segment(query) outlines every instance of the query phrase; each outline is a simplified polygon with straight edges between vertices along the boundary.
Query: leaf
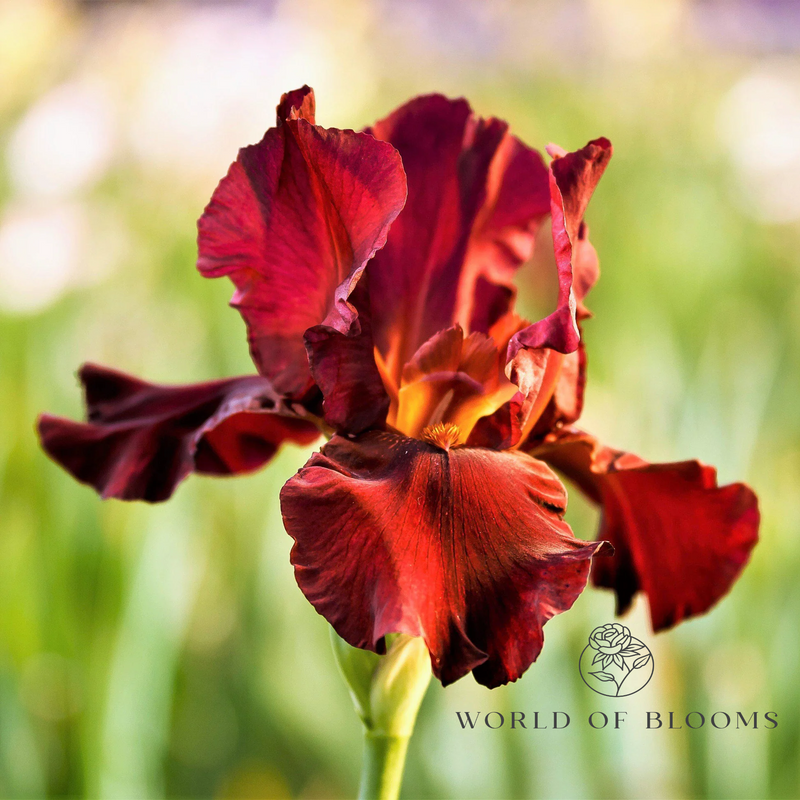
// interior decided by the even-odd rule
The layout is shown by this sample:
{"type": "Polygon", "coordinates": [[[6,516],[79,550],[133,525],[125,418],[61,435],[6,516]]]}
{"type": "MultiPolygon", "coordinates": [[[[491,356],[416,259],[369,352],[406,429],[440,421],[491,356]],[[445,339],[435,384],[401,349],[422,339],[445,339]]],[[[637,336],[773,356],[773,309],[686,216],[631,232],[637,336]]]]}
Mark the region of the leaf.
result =
{"type": "Polygon", "coordinates": [[[641,656],[634,661],[631,669],[634,670],[643,667],[647,664],[651,657],[649,653],[646,655],[641,656]]]}
{"type": "Polygon", "coordinates": [[[592,662],[592,666],[598,661],[603,659],[603,654],[602,652],[598,652],[595,656],[592,662]]]}
{"type": "Polygon", "coordinates": [[[645,648],[646,646],[642,641],[635,637],[632,637],[630,641],[629,647],[634,647],[645,648]]]}
{"type": "Polygon", "coordinates": [[[604,682],[614,681],[614,677],[609,673],[603,672],[588,673],[596,677],[601,681],[604,682]]]}
{"type": "Polygon", "coordinates": [[[621,656],[619,655],[614,655],[613,658],[613,663],[619,667],[621,669],[625,668],[624,667],[624,662],[621,656]]]}
{"type": "Polygon", "coordinates": [[[621,651],[619,655],[623,657],[628,657],[637,655],[640,651],[636,649],[630,647],[621,651]]]}

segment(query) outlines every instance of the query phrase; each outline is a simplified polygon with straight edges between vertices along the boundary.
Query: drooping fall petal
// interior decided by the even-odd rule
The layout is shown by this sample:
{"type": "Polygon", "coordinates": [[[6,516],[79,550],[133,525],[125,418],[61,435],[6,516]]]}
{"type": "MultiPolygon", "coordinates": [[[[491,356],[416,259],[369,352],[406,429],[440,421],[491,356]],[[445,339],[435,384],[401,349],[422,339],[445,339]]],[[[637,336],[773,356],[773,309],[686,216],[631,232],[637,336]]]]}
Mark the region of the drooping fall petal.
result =
{"type": "Polygon", "coordinates": [[[542,626],[550,617],[569,608],[585,586],[592,556],[605,548],[604,544],[577,541],[562,518],[567,497],[559,481],[543,463],[521,453],[500,453],[474,448],[441,449],[425,442],[390,433],[371,432],[353,440],[336,436],[286,485],[280,495],[285,527],[295,541],[291,556],[299,586],[311,602],[345,640],[355,646],[381,652],[386,634],[399,631],[424,638],[430,651],[434,673],[447,685],[473,670],[477,681],[491,687],[517,679],[537,657],[543,644],[542,626]]]}
{"type": "Polygon", "coordinates": [[[346,335],[358,334],[357,313],[348,300],[368,260],[385,243],[389,226],[405,204],[406,183],[399,155],[390,145],[365,133],[323,128],[313,124],[313,94],[305,89],[285,94],[277,111],[285,117],[278,127],[270,129],[258,144],[243,148],[215,192],[198,224],[199,270],[207,277],[229,276],[236,287],[231,303],[240,310],[247,324],[251,353],[258,369],[280,393],[295,396],[306,390],[311,381],[302,334],[309,328],[321,323],[346,335]]]}
{"type": "Polygon", "coordinates": [[[630,454],[603,447],[592,436],[573,430],[558,434],[532,452],[561,471],[603,508],[599,538],[608,540],[615,546],[615,557],[594,565],[593,582],[616,591],[619,614],[626,610],[638,590],[648,596],[653,627],[656,631],[668,628],[689,617],[704,613],[726,594],[743,569],[758,538],[759,515],[756,496],[748,486],[738,483],[718,487],[715,468],[693,461],[652,465],[630,454]]]}
{"type": "Polygon", "coordinates": [[[193,471],[216,475],[225,475],[253,471],[268,461],[283,441],[309,444],[320,435],[314,423],[290,414],[265,378],[256,375],[186,386],[159,386],[89,363],[79,371],[85,391],[88,423],[80,423],[43,414],[37,423],[44,451],[77,479],[94,487],[103,498],[141,499],[153,502],[166,500],[181,481],[193,471]]]}
{"type": "Polygon", "coordinates": [[[547,170],[539,154],[510,135],[505,122],[475,116],[466,101],[431,95],[414,99],[368,130],[377,138],[391,143],[400,153],[408,180],[408,203],[393,225],[388,243],[370,263],[376,343],[392,379],[398,385],[403,366],[429,337],[458,321],[465,329],[485,332],[506,311],[513,296],[510,282],[514,271],[532,253],[535,231],[550,209],[547,170]]]}

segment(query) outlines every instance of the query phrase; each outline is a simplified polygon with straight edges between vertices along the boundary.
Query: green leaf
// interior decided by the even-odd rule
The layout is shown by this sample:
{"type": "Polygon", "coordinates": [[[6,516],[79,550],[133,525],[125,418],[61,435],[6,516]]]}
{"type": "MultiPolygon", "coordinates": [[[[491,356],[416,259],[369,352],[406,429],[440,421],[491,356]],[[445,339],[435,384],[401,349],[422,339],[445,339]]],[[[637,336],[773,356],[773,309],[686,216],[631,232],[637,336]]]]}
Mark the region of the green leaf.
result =
{"type": "Polygon", "coordinates": [[[594,676],[600,681],[604,682],[615,681],[612,675],[608,673],[604,672],[595,672],[589,674],[594,676]]]}

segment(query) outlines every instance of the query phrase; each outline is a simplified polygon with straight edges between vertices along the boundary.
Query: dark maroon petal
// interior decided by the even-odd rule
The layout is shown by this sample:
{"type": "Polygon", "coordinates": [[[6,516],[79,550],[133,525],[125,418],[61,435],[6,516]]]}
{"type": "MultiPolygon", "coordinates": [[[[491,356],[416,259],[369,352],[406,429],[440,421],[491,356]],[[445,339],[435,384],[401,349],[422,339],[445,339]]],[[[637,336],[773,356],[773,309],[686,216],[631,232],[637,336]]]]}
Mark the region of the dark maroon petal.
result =
{"type": "MultiPolygon", "coordinates": [[[[522,440],[526,411],[531,407],[523,393],[518,391],[492,413],[478,420],[466,441],[471,446],[503,450],[512,448],[522,440]]],[[[520,330],[528,326],[528,322],[513,312],[507,312],[492,327],[490,334],[500,352],[505,353],[511,338],[520,330]]]]}
{"type": "Polygon", "coordinates": [[[481,418],[477,421],[467,440],[467,444],[474,447],[482,447],[497,450],[506,450],[513,447],[521,440],[522,432],[520,427],[521,407],[524,400],[523,396],[518,391],[512,398],[491,414],[481,418]]]}
{"type": "Polygon", "coordinates": [[[569,353],[577,349],[580,337],[576,319],[580,297],[587,292],[597,275],[596,260],[592,261],[593,250],[587,240],[583,217],[590,198],[611,157],[612,147],[607,139],[601,138],[591,142],[579,151],[566,153],[555,148],[550,149],[553,160],[550,166],[552,230],[559,285],[556,310],[544,319],[537,322],[517,334],[509,344],[508,361],[512,361],[521,349],[551,348],[561,353],[569,353]]]}
{"type": "MultiPolygon", "coordinates": [[[[561,396],[566,403],[577,403],[577,396],[569,397],[570,386],[568,377],[562,378],[565,362],[570,358],[552,349],[521,349],[515,357],[511,376],[519,387],[519,391],[507,402],[489,417],[479,420],[468,442],[475,446],[485,446],[501,449],[511,448],[528,439],[536,424],[553,405],[557,391],[561,386],[561,396]]],[[[578,362],[573,391],[578,389],[577,380],[582,378],[578,362]]],[[[554,417],[560,413],[561,407],[557,406],[551,412],[554,417]]],[[[568,363],[568,371],[572,371],[574,364],[568,363]]]]}
{"type": "Polygon", "coordinates": [[[545,464],[521,453],[501,453],[475,448],[440,449],[421,441],[389,433],[369,432],[354,440],[336,436],[283,488],[281,498],[285,527],[295,541],[291,556],[299,586],[309,600],[345,640],[357,647],[383,652],[385,635],[396,631],[423,637],[431,653],[433,672],[447,685],[473,670],[479,683],[492,687],[517,679],[537,657],[543,644],[542,626],[550,617],[571,607],[585,585],[592,556],[603,549],[603,544],[577,541],[562,518],[566,501],[564,488],[545,464]]]}
{"type": "Polygon", "coordinates": [[[324,396],[323,406],[325,422],[339,432],[355,434],[373,426],[381,427],[386,419],[390,401],[374,358],[368,283],[368,276],[364,274],[349,299],[358,314],[358,333],[343,334],[333,328],[323,325],[314,326],[305,333],[306,348],[313,378],[324,396]]]}
{"type": "Polygon", "coordinates": [[[578,230],[578,238],[574,245],[572,258],[573,272],[573,291],[577,304],[577,311],[576,315],[578,322],[592,315],[583,305],[583,301],[598,279],[600,274],[598,257],[595,249],[588,237],[588,226],[582,222],[578,230]]]}
{"type": "Polygon", "coordinates": [[[376,342],[392,380],[398,385],[403,368],[422,343],[457,321],[464,328],[486,332],[512,301],[511,274],[532,252],[534,232],[549,210],[548,174],[540,155],[511,136],[504,121],[475,117],[466,101],[434,95],[415,98],[369,130],[376,138],[389,142],[399,150],[408,179],[408,203],[393,225],[390,240],[370,264],[376,342]]]}
{"type": "Polygon", "coordinates": [[[283,94],[276,110],[278,126],[287,119],[304,119],[311,124],[315,124],[315,96],[313,90],[305,84],[302,88],[283,94]]]}
{"type": "Polygon", "coordinates": [[[510,310],[515,296],[514,279],[518,268],[532,256],[536,233],[550,210],[548,171],[540,154],[513,136],[506,134],[492,161],[487,182],[486,198],[473,230],[468,249],[460,290],[458,316],[473,331],[488,332],[498,319],[510,310]]]}
{"type": "Polygon", "coordinates": [[[539,439],[563,426],[571,425],[579,419],[583,409],[586,378],[586,352],[582,339],[577,350],[561,357],[561,369],[551,397],[541,414],[536,420],[529,435],[530,440],[539,439]]]}
{"type": "Polygon", "coordinates": [[[43,449],[78,480],[94,487],[104,498],[141,499],[153,502],[166,500],[181,481],[193,471],[221,476],[254,470],[268,461],[283,440],[309,444],[320,435],[315,425],[308,420],[290,415],[264,377],[250,376],[180,387],[154,385],[115,371],[87,363],[80,372],[86,395],[88,423],[79,423],[43,414],[37,422],[43,449]]]}
{"type": "Polygon", "coordinates": [[[199,270],[207,277],[229,276],[237,288],[231,301],[247,322],[251,352],[258,369],[282,394],[298,396],[311,382],[303,338],[305,330],[321,323],[344,334],[358,334],[357,315],[348,299],[368,260],[385,242],[389,226],[403,207],[407,188],[400,157],[391,146],[367,134],[319,127],[309,123],[314,97],[300,89],[284,97],[278,112],[288,114],[280,126],[269,130],[258,144],[243,148],[215,192],[199,223],[199,270]]]}
{"type": "Polygon", "coordinates": [[[758,538],[759,516],[756,496],[748,486],[739,483],[718,487],[715,468],[693,461],[652,465],[632,455],[601,446],[593,437],[573,430],[560,434],[534,452],[579,485],[602,509],[600,538],[609,540],[615,547],[615,558],[596,564],[592,577],[596,585],[615,589],[619,614],[626,610],[637,590],[648,595],[653,626],[656,631],[671,627],[682,620],[705,612],[726,594],[741,573],[758,538]]]}

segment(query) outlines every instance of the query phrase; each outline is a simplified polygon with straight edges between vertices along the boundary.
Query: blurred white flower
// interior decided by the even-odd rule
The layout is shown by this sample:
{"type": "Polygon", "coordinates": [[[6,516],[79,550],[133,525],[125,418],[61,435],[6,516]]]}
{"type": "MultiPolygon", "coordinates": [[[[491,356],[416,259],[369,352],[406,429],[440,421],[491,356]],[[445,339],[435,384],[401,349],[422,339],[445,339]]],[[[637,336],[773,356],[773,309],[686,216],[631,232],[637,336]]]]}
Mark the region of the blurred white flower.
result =
{"type": "Polygon", "coordinates": [[[115,137],[113,111],[108,97],[99,84],[74,80],[50,91],[31,107],[13,133],[6,154],[11,181],[18,194],[30,197],[53,198],[65,198],[97,181],[107,169],[114,152],[115,137]]]}
{"type": "Polygon", "coordinates": [[[159,19],[168,35],[163,38],[163,50],[151,61],[130,121],[130,144],[142,162],[190,177],[219,177],[235,157],[240,146],[258,141],[266,128],[274,124],[274,109],[283,93],[307,83],[316,89],[326,125],[335,124],[363,106],[374,88],[373,72],[362,64],[365,52],[356,33],[348,44],[342,30],[322,30],[280,11],[268,12],[256,4],[233,4],[221,6],[183,7],[179,15],[165,14],[159,19]],[[347,49],[347,57],[342,59],[342,49],[347,49]]]}
{"type": "Polygon", "coordinates": [[[32,314],[43,310],[57,301],[70,289],[93,284],[107,276],[122,260],[129,249],[130,234],[112,209],[92,208],[76,203],[60,203],[55,205],[17,204],[8,207],[0,218],[0,311],[19,314],[32,314]]]}
{"type": "Polygon", "coordinates": [[[45,209],[18,207],[8,209],[0,222],[0,308],[6,312],[33,313],[42,310],[59,299],[68,288],[78,267],[79,258],[86,236],[85,218],[80,208],[72,205],[61,205],[45,209]]]}
{"type": "Polygon", "coordinates": [[[761,64],[748,73],[733,86],[722,101],[718,114],[718,135],[729,153],[736,171],[741,190],[741,206],[755,218],[769,222],[784,223],[800,218],[800,76],[796,66],[779,62],[761,64]]]}

